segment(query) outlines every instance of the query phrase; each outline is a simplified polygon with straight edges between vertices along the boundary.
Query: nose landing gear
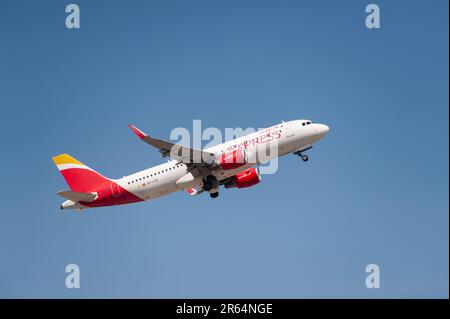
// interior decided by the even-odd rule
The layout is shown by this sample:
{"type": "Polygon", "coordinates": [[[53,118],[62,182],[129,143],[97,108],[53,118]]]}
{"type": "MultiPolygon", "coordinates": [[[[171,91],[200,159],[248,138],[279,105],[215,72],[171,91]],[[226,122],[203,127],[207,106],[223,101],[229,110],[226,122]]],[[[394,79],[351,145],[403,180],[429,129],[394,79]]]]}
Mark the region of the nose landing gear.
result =
{"type": "Polygon", "coordinates": [[[303,152],[298,151],[293,153],[297,155],[305,162],[307,162],[309,159],[308,155],[304,154],[301,153],[303,152]]]}
{"type": "Polygon", "coordinates": [[[310,145],[306,145],[300,148],[294,152],[292,153],[298,156],[303,160],[301,161],[307,162],[309,159],[308,155],[302,153],[304,152],[311,149],[313,147],[311,143],[310,145]]]}

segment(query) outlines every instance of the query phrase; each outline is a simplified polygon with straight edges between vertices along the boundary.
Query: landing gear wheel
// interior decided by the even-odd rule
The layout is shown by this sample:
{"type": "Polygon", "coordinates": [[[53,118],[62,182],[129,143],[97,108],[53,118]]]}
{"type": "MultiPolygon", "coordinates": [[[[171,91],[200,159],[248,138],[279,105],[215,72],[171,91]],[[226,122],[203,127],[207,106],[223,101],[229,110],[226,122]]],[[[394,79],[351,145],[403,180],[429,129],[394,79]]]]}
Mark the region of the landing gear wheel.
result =
{"type": "Polygon", "coordinates": [[[210,191],[213,187],[212,182],[208,181],[205,181],[203,185],[203,189],[206,191],[210,191]]]}
{"type": "Polygon", "coordinates": [[[217,192],[213,193],[210,193],[210,197],[213,198],[217,198],[219,195],[219,193],[217,192]]]}
{"type": "Polygon", "coordinates": [[[301,155],[302,160],[305,162],[307,162],[309,159],[310,158],[306,155],[301,155]]]}

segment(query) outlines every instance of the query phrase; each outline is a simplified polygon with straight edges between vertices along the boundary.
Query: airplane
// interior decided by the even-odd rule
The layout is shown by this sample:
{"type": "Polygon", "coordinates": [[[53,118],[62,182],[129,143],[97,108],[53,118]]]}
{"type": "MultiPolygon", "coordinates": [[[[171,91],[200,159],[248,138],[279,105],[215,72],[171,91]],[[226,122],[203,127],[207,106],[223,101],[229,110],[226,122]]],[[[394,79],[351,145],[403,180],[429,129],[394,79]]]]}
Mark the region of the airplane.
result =
{"type": "Polygon", "coordinates": [[[211,198],[218,198],[220,185],[226,188],[244,188],[254,186],[262,180],[257,165],[275,157],[279,157],[292,153],[298,156],[304,161],[308,161],[308,156],[304,152],[310,149],[330,131],[327,125],[307,120],[286,121],[258,131],[203,150],[194,149],[152,137],[130,124],[129,128],[144,142],[158,149],[162,157],[170,157],[169,162],[117,179],[107,178],[66,153],[53,157],[53,161],[70,188],[56,193],[66,199],[59,207],[64,210],[69,209],[83,210],[89,208],[127,204],[150,200],[182,190],[193,196],[205,192],[209,193],[211,198]],[[276,150],[267,155],[267,147],[276,150]],[[259,149],[264,149],[266,156],[261,156],[259,149]]]}

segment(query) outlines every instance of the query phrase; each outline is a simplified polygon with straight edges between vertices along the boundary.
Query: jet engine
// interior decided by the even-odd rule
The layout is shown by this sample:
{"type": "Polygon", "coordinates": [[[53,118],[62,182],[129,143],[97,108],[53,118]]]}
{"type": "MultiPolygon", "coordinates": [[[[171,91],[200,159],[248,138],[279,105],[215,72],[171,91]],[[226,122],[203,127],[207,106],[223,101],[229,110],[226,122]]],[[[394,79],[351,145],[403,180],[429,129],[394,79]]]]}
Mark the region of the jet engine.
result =
{"type": "Polygon", "coordinates": [[[232,177],[231,181],[226,184],[225,183],[225,188],[231,188],[235,187],[240,188],[244,188],[253,186],[257,184],[261,181],[261,178],[259,172],[257,168],[250,168],[240,173],[239,173],[232,177]]]}

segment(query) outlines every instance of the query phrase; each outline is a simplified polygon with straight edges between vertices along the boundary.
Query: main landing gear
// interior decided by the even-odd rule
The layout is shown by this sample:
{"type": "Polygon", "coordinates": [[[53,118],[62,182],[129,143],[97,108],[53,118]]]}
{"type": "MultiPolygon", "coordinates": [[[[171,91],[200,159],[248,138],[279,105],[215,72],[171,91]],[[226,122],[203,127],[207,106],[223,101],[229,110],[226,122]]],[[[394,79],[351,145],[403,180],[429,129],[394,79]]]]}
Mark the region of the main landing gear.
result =
{"type": "Polygon", "coordinates": [[[213,198],[217,198],[219,196],[219,192],[213,192],[215,193],[210,193],[210,197],[213,198]]]}
{"type": "Polygon", "coordinates": [[[293,153],[297,155],[305,162],[307,162],[309,159],[308,155],[304,154],[301,153],[303,152],[298,151],[293,153]]]}
{"type": "Polygon", "coordinates": [[[207,177],[203,179],[203,188],[204,190],[209,192],[211,198],[217,198],[219,194],[218,192],[219,186],[219,182],[216,177],[212,175],[208,175],[207,177]]]}

